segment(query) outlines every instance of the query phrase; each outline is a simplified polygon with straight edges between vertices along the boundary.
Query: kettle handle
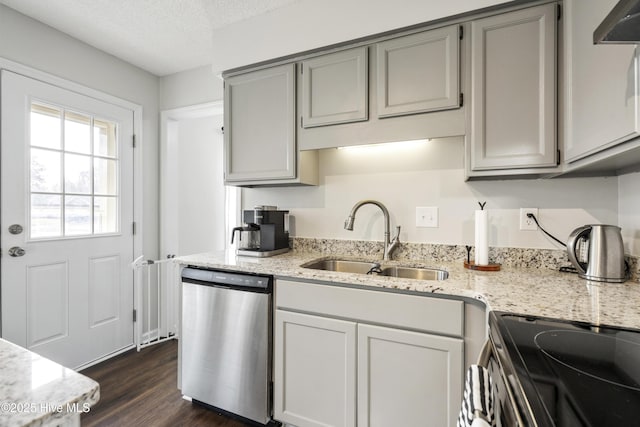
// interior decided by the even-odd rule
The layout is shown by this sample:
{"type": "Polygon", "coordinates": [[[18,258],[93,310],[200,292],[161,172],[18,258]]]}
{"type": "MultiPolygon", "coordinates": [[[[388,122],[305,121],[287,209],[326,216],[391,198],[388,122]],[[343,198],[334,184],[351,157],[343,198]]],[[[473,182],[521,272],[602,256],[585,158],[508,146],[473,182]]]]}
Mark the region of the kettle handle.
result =
{"type": "Polygon", "coordinates": [[[590,225],[585,225],[587,226],[580,227],[572,231],[568,239],[567,246],[568,258],[572,265],[582,274],[586,274],[586,271],[582,264],[578,260],[576,254],[576,246],[577,242],[581,237],[590,232],[592,228],[590,225]]]}

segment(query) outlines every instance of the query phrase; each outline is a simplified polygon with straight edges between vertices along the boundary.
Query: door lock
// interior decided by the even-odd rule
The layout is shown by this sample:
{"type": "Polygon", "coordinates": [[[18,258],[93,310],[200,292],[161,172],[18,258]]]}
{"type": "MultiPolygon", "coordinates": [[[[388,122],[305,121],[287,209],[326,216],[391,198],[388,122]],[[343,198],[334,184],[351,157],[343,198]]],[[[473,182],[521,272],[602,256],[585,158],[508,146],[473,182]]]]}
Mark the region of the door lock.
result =
{"type": "Polygon", "coordinates": [[[16,235],[21,234],[23,231],[23,227],[19,224],[14,224],[10,226],[9,226],[8,230],[11,234],[16,235]]]}

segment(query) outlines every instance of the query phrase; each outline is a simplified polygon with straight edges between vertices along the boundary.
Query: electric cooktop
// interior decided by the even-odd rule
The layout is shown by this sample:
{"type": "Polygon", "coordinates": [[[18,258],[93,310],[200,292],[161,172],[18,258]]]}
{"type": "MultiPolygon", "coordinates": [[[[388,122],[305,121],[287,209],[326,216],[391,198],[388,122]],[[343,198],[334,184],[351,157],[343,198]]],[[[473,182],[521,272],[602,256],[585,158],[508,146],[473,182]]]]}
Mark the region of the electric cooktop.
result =
{"type": "Polygon", "coordinates": [[[623,426],[640,425],[640,331],[620,328],[596,326],[584,323],[502,313],[491,313],[491,334],[499,333],[521,387],[515,393],[524,395],[526,402],[518,402],[520,407],[529,408],[538,426],[623,426]]]}

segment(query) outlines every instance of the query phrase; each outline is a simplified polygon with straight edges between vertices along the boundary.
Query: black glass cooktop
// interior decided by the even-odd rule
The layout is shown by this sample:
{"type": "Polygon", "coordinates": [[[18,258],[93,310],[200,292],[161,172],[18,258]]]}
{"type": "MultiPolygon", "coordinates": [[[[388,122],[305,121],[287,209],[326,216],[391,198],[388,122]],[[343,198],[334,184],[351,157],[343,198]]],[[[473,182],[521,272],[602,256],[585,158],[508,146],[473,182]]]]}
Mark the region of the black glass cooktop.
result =
{"type": "Polygon", "coordinates": [[[530,408],[538,426],[604,426],[625,426],[640,425],[640,331],[607,327],[599,327],[587,324],[535,317],[521,316],[503,313],[492,313],[492,334],[499,332],[520,386],[517,391],[525,395],[527,402],[521,406],[530,408]]]}

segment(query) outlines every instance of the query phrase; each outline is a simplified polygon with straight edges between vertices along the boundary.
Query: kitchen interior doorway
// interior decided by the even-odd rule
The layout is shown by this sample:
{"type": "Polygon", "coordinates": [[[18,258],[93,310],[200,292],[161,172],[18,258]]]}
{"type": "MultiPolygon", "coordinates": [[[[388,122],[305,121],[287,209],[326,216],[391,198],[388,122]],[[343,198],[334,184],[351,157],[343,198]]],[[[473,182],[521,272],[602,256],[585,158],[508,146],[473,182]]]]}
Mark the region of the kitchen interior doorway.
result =
{"type": "MultiPolygon", "coordinates": [[[[161,132],[160,149],[160,260],[178,256],[226,249],[229,244],[232,228],[239,219],[240,192],[237,188],[224,186],[223,169],[223,101],[162,111],[160,117],[161,132]]],[[[177,285],[175,268],[161,268],[162,265],[172,267],[173,263],[156,263],[157,269],[151,268],[141,276],[141,284],[151,277],[151,282],[157,283],[156,287],[142,287],[139,291],[138,306],[142,320],[137,341],[145,346],[161,342],[161,337],[177,336],[180,290],[177,285]]]]}
{"type": "Polygon", "coordinates": [[[160,222],[161,226],[160,247],[160,258],[226,249],[230,240],[230,229],[239,222],[240,189],[225,186],[223,178],[223,102],[219,101],[210,103],[162,111],[161,116],[161,148],[160,179],[161,203],[160,222]]]}

